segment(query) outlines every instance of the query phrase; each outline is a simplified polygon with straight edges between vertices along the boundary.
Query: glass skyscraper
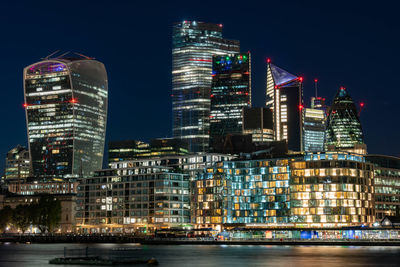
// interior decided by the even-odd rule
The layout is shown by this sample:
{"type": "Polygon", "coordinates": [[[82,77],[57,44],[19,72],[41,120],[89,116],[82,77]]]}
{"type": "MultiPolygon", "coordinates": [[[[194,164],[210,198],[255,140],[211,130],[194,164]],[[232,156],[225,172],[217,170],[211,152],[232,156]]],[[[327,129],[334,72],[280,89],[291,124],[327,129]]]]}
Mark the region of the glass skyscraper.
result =
{"type": "Polygon", "coordinates": [[[325,114],[324,110],[320,109],[308,108],[303,108],[303,147],[304,151],[320,152],[324,151],[325,131],[326,114],[325,114]]]}
{"type": "Polygon", "coordinates": [[[303,107],[302,92],[302,77],[295,76],[269,62],[268,61],[267,74],[266,107],[271,109],[273,113],[274,127],[274,136],[276,141],[286,140],[288,145],[288,150],[298,151],[302,151],[302,115],[301,115],[303,107]]]}
{"type": "Polygon", "coordinates": [[[190,151],[195,152],[203,152],[208,151],[209,141],[210,119],[210,102],[212,75],[212,57],[215,55],[221,55],[233,53],[238,53],[240,49],[239,41],[222,39],[222,25],[192,21],[184,21],[174,24],[173,29],[172,70],[172,99],[173,121],[173,136],[184,139],[188,142],[190,151]]]}
{"type": "Polygon", "coordinates": [[[363,133],[360,121],[359,120],[356,107],[352,99],[345,88],[341,86],[335,97],[328,116],[326,134],[326,148],[329,150],[343,150],[357,152],[354,150],[360,150],[359,153],[366,149],[363,139],[363,133]]]}
{"type": "Polygon", "coordinates": [[[42,60],[29,66],[24,69],[24,94],[29,146],[33,175],[37,177],[58,177],[62,178],[75,177],[86,177],[92,174],[94,170],[101,169],[103,157],[107,112],[108,84],[106,71],[104,66],[101,62],[88,58],[81,57],[77,58],[62,57],[42,60]]]}
{"type": "Polygon", "coordinates": [[[251,66],[250,53],[230,54],[213,57],[212,83],[211,94],[210,136],[210,148],[212,148],[215,137],[222,137],[231,134],[238,134],[242,133],[242,127],[243,115],[242,111],[244,107],[250,107],[251,103],[251,66]]]}

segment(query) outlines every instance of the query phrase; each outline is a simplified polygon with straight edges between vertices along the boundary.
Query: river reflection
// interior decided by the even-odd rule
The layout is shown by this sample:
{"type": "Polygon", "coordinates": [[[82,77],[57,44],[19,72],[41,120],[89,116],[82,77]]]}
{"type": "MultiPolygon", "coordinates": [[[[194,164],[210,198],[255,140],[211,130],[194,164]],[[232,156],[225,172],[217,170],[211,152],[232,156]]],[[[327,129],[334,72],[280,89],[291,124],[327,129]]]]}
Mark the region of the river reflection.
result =
{"type": "MultiPolygon", "coordinates": [[[[144,245],[146,246],[139,246],[143,249],[138,251],[140,257],[146,258],[155,257],[159,262],[161,266],[230,266],[293,266],[304,267],[315,266],[319,267],[342,266],[400,266],[400,247],[354,247],[310,246],[271,246],[249,245],[167,245],[154,246],[144,245]]],[[[0,244],[0,266],[5,266],[9,267],[18,266],[49,266],[48,261],[49,259],[62,256],[64,247],[71,248],[84,248],[86,247],[104,249],[108,248],[131,247],[136,246],[132,244],[12,244],[0,244]]]]}

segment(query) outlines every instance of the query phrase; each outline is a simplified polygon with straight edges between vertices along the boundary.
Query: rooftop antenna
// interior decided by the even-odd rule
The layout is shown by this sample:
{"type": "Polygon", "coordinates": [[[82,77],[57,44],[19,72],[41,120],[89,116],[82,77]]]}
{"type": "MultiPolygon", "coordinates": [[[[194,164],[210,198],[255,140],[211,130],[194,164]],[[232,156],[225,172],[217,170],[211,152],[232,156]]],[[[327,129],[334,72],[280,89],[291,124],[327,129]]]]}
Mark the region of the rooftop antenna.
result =
{"type": "Polygon", "coordinates": [[[61,50],[57,50],[47,56],[43,58],[40,59],[44,60],[47,60],[52,56],[60,51],[61,50]]]}
{"type": "Polygon", "coordinates": [[[365,106],[365,104],[366,103],[362,102],[358,105],[360,106],[358,114],[358,117],[360,117],[361,112],[365,106]]]}
{"type": "Polygon", "coordinates": [[[314,79],[315,87],[315,98],[317,98],[317,94],[318,88],[317,83],[318,85],[318,79],[316,78],[314,79]]]}
{"type": "Polygon", "coordinates": [[[82,57],[90,60],[95,59],[93,57],[89,57],[79,53],[75,52],[73,53],[82,57]]]}

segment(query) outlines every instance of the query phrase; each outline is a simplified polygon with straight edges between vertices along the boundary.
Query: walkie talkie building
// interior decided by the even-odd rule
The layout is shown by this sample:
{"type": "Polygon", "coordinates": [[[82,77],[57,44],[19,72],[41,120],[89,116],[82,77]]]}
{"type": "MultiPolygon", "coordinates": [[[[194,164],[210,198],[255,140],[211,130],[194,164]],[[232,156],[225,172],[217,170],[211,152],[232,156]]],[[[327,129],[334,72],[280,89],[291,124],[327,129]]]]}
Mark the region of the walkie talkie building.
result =
{"type": "Polygon", "coordinates": [[[101,62],[89,58],[83,57],[76,58],[62,57],[49,59],[48,58],[24,68],[24,95],[29,146],[33,175],[37,177],[57,177],[61,178],[78,177],[86,177],[92,174],[94,170],[101,169],[103,159],[107,112],[108,84],[106,70],[101,62]]]}

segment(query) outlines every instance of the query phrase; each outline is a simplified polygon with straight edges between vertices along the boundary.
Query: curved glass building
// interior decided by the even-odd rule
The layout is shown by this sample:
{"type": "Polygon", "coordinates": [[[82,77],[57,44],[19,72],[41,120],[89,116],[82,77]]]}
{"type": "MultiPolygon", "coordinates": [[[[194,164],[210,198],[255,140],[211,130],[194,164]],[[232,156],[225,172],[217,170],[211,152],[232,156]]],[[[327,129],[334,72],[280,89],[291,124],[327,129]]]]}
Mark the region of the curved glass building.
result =
{"type": "Polygon", "coordinates": [[[24,69],[24,92],[26,116],[30,155],[33,175],[37,177],[58,177],[62,178],[77,177],[86,177],[92,174],[94,170],[101,169],[104,149],[107,112],[108,86],[107,74],[103,63],[89,58],[65,58],[48,59],[32,64],[24,69]]]}
{"type": "Polygon", "coordinates": [[[326,148],[329,150],[344,150],[356,152],[357,148],[365,146],[363,139],[363,133],[360,121],[358,117],[356,106],[345,88],[341,86],[335,97],[328,116],[326,132],[326,148]]]}

